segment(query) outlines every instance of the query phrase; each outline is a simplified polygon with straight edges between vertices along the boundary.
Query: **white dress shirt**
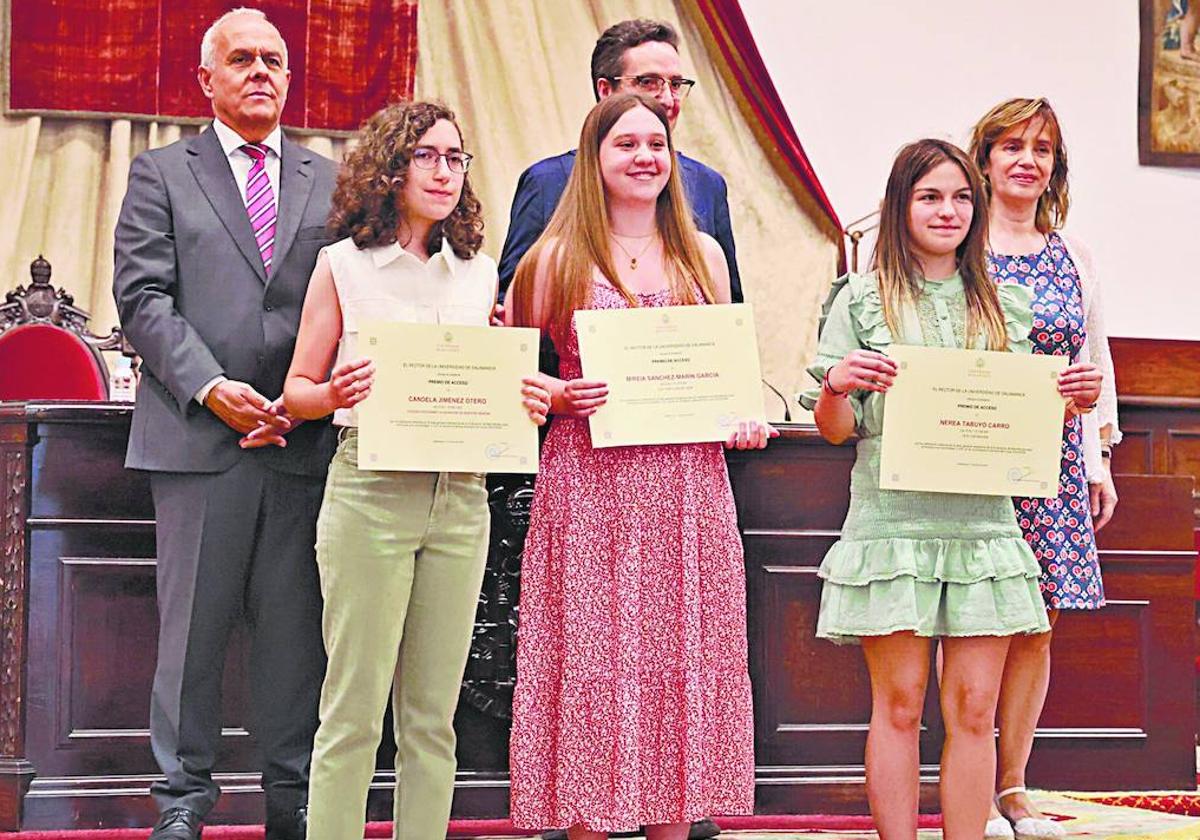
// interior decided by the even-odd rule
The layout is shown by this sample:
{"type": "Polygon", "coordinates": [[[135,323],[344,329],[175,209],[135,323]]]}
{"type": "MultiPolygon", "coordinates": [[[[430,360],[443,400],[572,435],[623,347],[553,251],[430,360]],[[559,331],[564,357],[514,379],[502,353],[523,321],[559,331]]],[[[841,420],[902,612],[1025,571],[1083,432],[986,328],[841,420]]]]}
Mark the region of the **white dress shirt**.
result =
{"type": "MultiPolygon", "coordinates": [[[[213,128],[230,165],[244,202],[246,198],[246,189],[249,172],[254,159],[241,147],[247,143],[235,130],[226,125],[219,119],[214,119],[213,128]]],[[[277,126],[260,144],[268,149],[265,162],[266,171],[275,197],[278,202],[279,192],[282,131],[277,126]]]]}

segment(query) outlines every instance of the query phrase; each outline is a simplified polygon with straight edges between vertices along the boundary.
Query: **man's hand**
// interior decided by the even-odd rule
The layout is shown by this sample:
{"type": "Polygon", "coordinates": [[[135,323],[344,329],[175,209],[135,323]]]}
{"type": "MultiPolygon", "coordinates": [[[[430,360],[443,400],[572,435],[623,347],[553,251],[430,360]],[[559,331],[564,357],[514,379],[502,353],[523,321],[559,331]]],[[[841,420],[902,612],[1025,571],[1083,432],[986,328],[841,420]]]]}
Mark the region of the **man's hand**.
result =
{"type": "Polygon", "coordinates": [[[232,380],[225,380],[214,386],[205,398],[204,405],[229,427],[245,435],[265,424],[274,423],[276,419],[270,412],[272,402],[246,383],[232,380]]]}
{"type": "Polygon", "coordinates": [[[238,443],[244,449],[258,448],[270,445],[275,445],[281,447],[287,447],[287,442],[284,436],[304,421],[292,417],[287,413],[282,396],[273,402],[268,410],[273,416],[273,422],[265,423],[244,436],[238,443]]]}
{"type": "Polygon", "coordinates": [[[490,325],[498,327],[504,326],[505,312],[504,304],[500,303],[496,303],[493,308],[490,319],[490,325]]]}

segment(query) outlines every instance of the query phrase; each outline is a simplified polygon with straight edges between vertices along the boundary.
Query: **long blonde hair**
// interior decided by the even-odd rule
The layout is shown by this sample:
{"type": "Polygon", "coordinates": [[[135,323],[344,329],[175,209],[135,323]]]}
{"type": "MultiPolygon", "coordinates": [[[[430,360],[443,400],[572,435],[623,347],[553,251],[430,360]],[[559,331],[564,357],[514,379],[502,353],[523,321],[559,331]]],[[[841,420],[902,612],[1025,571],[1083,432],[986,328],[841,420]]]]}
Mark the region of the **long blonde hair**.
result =
{"type": "Polygon", "coordinates": [[[885,320],[894,336],[900,335],[900,313],[904,306],[912,305],[921,294],[923,277],[920,263],[911,245],[910,212],[914,185],[940,163],[951,162],[960,167],[966,178],[972,195],[973,215],[967,235],[956,251],[958,267],[963,281],[967,303],[967,345],[972,347],[975,336],[982,332],[986,336],[988,350],[1006,350],[1008,345],[1007,334],[996,288],[987,271],[988,205],[982,177],[973,162],[956,145],[937,139],[923,139],[903,147],[897,155],[889,177],[881,209],[879,231],[873,255],[873,266],[877,275],[885,320]]]}
{"type": "MultiPolygon", "coordinates": [[[[1035,217],[1035,227],[1042,235],[1061,228],[1065,225],[1070,203],[1068,180],[1068,158],[1061,128],[1056,114],[1048,100],[1040,98],[1013,98],[1000,103],[994,107],[978,121],[972,130],[969,153],[981,171],[986,173],[992,148],[999,138],[1013,128],[1027,123],[1036,118],[1041,118],[1053,137],[1054,162],[1046,191],[1038,199],[1035,217]]],[[[992,186],[985,175],[984,180],[990,199],[992,186]]]]}
{"type": "Polygon", "coordinates": [[[558,206],[542,235],[521,260],[516,270],[511,294],[514,323],[525,326],[549,327],[562,333],[569,330],[573,311],[587,307],[591,301],[593,273],[596,269],[633,307],[640,302],[621,282],[612,259],[610,226],[599,158],[599,147],[620,117],[633,108],[644,107],[658,118],[666,135],[673,165],[666,186],[656,199],[656,228],[662,239],[670,292],[675,304],[697,304],[696,286],[707,303],[715,299],[713,283],[683,187],[666,111],[658,100],[633,93],[608,96],[592,108],[583,125],[574,167],[558,206]],[[547,247],[553,247],[551,281],[546,291],[545,324],[534,322],[534,279],[539,259],[547,247]]]}

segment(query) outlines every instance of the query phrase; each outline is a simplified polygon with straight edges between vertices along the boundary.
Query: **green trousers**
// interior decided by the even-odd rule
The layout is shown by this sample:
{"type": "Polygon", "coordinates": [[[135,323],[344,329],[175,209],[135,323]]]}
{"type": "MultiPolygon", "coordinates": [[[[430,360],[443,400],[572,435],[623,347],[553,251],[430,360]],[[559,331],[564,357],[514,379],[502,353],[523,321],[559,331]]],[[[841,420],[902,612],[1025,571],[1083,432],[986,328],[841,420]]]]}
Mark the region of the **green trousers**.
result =
{"type": "Polygon", "coordinates": [[[366,803],[389,692],[393,700],[396,748],[395,840],[432,840],[446,837],[456,767],[453,719],[470,644],[488,546],[489,512],[482,474],[377,472],[357,470],[357,433],[347,430],[331,465],[317,529],[317,559],[324,602],[323,635],[329,662],[320,700],[320,724],[315,740],[310,779],[308,840],[362,840],[366,803]]]}

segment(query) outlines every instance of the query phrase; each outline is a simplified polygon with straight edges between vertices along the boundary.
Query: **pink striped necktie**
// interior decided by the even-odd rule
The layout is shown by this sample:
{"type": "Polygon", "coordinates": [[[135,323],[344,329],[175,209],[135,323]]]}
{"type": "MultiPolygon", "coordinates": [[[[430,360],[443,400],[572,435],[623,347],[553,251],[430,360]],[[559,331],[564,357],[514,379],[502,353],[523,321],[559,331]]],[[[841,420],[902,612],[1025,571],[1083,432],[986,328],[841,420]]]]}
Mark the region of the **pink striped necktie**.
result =
{"type": "Polygon", "coordinates": [[[268,148],[264,145],[251,143],[241,147],[253,161],[248,175],[246,190],[246,206],[252,228],[267,276],[270,276],[277,215],[275,198],[265,164],[268,148]]]}

